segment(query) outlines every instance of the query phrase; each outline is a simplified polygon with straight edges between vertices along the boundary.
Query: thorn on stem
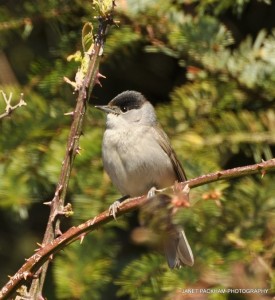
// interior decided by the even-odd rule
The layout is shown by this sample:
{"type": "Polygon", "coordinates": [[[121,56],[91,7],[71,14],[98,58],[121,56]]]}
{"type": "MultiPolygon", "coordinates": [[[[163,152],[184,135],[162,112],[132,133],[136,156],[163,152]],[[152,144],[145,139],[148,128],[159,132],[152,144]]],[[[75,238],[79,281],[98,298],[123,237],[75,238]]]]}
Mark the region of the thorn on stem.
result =
{"type": "Polygon", "coordinates": [[[100,81],[100,78],[104,78],[104,79],[107,77],[98,72],[95,79],[95,85],[98,84],[101,88],[102,86],[102,85],[100,81]]]}
{"type": "Polygon", "coordinates": [[[79,145],[76,149],[76,154],[77,154],[81,155],[81,151],[82,149],[79,145]]]}
{"type": "Polygon", "coordinates": [[[81,245],[83,241],[86,235],[86,234],[87,233],[83,234],[79,237],[80,241],[80,243],[81,245]]]}
{"type": "Polygon", "coordinates": [[[33,277],[33,274],[31,272],[27,271],[23,272],[23,277],[26,281],[28,277],[33,277]]]}
{"type": "Polygon", "coordinates": [[[37,242],[36,244],[37,244],[39,248],[34,249],[34,253],[35,252],[39,251],[43,246],[44,248],[44,245],[37,242]]]}
{"type": "Polygon", "coordinates": [[[69,112],[63,114],[66,116],[73,116],[75,112],[73,111],[69,112]]]}

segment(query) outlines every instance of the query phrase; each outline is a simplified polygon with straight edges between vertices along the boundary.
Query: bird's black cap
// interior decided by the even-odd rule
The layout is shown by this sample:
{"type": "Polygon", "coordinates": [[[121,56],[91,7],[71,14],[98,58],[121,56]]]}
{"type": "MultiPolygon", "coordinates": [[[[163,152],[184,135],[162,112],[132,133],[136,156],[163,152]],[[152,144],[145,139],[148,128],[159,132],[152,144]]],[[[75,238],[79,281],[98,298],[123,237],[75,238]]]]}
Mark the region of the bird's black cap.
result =
{"type": "Polygon", "coordinates": [[[145,97],[139,92],[135,91],[125,91],[119,94],[109,102],[108,106],[113,107],[111,106],[116,106],[120,108],[123,111],[127,111],[133,109],[137,109],[141,107],[147,101],[145,97]]]}
{"type": "Polygon", "coordinates": [[[139,92],[135,91],[125,91],[119,94],[108,103],[108,105],[99,106],[95,106],[96,108],[101,110],[105,112],[106,113],[111,113],[119,115],[119,114],[124,113],[130,110],[134,109],[138,109],[142,107],[145,102],[147,102],[146,98],[139,92]]]}

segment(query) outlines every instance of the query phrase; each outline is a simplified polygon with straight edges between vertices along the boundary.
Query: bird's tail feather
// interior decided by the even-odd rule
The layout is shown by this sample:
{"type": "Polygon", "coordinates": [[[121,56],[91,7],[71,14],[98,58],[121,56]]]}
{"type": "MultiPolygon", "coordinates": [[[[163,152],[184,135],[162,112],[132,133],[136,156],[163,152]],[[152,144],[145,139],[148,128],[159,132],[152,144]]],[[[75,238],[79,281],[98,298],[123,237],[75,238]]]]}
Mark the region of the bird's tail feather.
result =
{"type": "Polygon", "coordinates": [[[178,268],[184,265],[193,266],[194,262],[194,258],[193,255],[192,250],[189,244],[184,231],[182,228],[174,226],[173,225],[170,229],[164,244],[165,252],[168,264],[171,269],[178,268]]]}

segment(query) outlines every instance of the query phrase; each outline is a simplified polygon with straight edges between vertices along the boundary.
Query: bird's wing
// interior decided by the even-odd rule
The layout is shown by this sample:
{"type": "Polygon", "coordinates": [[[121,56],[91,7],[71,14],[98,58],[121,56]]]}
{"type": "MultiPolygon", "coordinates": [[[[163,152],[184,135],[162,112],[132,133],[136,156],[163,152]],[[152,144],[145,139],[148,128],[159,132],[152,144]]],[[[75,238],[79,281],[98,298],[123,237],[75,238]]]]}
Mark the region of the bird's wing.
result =
{"type": "Polygon", "coordinates": [[[186,175],[173,149],[172,149],[170,141],[168,137],[159,124],[158,124],[154,126],[154,129],[156,133],[157,139],[160,145],[165,152],[169,157],[171,160],[177,179],[180,182],[186,181],[187,179],[186,175]]]}

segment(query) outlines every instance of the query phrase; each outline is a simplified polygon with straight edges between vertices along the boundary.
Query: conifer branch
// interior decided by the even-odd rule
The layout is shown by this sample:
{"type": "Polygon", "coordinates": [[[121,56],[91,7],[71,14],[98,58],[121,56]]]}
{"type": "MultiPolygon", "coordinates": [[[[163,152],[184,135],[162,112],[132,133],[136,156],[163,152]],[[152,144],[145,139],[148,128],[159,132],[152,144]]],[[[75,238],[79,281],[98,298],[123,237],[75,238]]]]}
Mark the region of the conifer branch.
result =
{"type": "MultiPolygon", "coordinates": [[[[0,292],[0,299],[8,299],[16,290],[20,286],[29,279],[32,279],[41,266],[47,262],[57,253],[71,243],[77,240],[83,241],[86,234],[113,220],[113,217],[109,215],[109,211],[106,210],[95,217],[75,227],[73,227],[63,234],[49,243],[41,245],[39,249],[37,249],[34,255],[27,259],[25,264],[20,268],[14,276],[10,277],[10,279],[0,292]]],[[[271,159],[260,163],[216,172],[205,175],[177,184],[177,189],[180,185],[184,192],[187,186],[191,189],[200,186],[222,180],[227,180],[254,174],[259,173],[263,176],[268,172],[275,171],[275,159],[271,159]]],[[[137,209],[151,199],[146,196],[143,196],[135,198],[129,199],[122,203],[116,215],[117,217],[137,209]]],[[[174,189],[174,186],[161,190],[162,193],[169,190],[174,189]]]]}

